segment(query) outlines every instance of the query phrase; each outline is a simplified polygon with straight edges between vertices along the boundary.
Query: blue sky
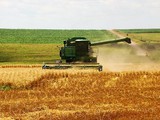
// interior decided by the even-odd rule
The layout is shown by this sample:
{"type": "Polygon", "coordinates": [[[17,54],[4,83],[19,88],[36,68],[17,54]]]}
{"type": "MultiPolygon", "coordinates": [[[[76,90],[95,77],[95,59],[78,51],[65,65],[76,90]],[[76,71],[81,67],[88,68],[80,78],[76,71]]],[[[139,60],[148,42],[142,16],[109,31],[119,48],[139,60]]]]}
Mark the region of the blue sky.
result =
{"type": "Polygon", "coordinates": [[[0,0],[0,28],[14,28],[37,29],[114,29],[119,28],[123,29],[130,28],[160,28],[160,0],[103,0],[0,0]]]}

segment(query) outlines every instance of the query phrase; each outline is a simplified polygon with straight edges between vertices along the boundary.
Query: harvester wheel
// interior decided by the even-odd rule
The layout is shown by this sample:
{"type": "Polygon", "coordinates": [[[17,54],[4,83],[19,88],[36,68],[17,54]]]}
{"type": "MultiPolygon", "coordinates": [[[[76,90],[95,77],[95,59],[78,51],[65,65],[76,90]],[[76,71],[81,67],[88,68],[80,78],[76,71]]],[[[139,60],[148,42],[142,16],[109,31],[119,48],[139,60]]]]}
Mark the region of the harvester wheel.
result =
{"type": "Polygon", "coordinates": [[[46,69],[46,66],[44,65],[43,64],[42,69],[46,69]]]}
{"type": "Polygon", "coordinates": [[[98,70],[101,71],[103,70],[103,66],[99,66],[98,70]]]}

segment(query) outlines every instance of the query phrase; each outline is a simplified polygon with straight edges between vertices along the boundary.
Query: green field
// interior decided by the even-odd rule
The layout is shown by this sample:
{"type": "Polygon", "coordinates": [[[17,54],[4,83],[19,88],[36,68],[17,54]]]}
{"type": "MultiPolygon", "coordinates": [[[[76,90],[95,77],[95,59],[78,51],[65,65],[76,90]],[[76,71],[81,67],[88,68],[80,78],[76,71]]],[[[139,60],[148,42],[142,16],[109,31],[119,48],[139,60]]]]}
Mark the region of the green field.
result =
{"type": "Polygon", "coordinates": [[[0,44],[0,64],[28,64],[32,63],[33,64],[42,64],[42,62],[54,62],[55,59],[59,59],[59,48],[62,45],[58,44],[0,44]],[[59,47],[57,47],[58,45],[59,47]]]}
{"type": "Polygon", "coordinates": [[[128,34],[128,36],[134,39],[137,39],[142,42],[149,42],[156,43],[160,42],[160,29],[123,29],[125,30],[121,29],[119,31],[123,32],[127,34],[128,34]]]}
{"type": "MultiPolygon", "coordinates": [[[[104,40],[109,39],[114,39],[116,35],[113,35],[106,30],[35,30],[5,29],[0,29],[0,63],[1,65],[6,64],[42,64],[42,62],[53,62],[57,59],[61,59],[59,57],[59,50],[62,45],[63,41],[65,39],[77,36],[82,36],[88,38],[92,41],[104,40]]],[[[137,30],[120,30],[121,32],[128,33],[130,37],[139,41],[139,46],[146,51],[147,54],[149,54],[148,58],[151,60],[156,61],[160,61],[160,55],[159,57],[160,51],[160,35],[159,30],[153,30],[149,29],[145,30],[139,30],[135,29],[137,30]],[[154,31],[155,33],[152,32],[154,31]]],[[[106,47],[103,47],[105,54],[102,56],[106,56],[106,61],[110,59],[113,55],[121,57],[124,59],[123,54],[127,54],[126,58],[127,58],[126,62],[130,61],[135,62],[139,62],[139,56],[136,56],[135,49],[136,48],[130,47],[129,48],[127,44],[123,45],[106,45],[106,47]],[[130,58],[129,60],[127,59],[130,58]]],[[[142,56],[141,62],[143,62],[143,58],[142,56]]]]}
{"type": "Polygon", "coordinates": [[[117,29],[120,31],[127,33],[160,33],[160,29],[117,29]]]}
{"type": "Polygon", "coordinates": [[[92,41],[104,40],[111,39],[115,38],[115,36],[111,34],[111,33],[106,30],[36,30],[30,29],[32,30],[26,29],[0,29],[0,43],[37,43],[45,44],[52,43],[56,43],[61,44],[65,40],[72,37],[76,37],[80,36],[81,37],[85,37],[92,41]]]}
{"type": "Polygon", "coordinates": [[[0,29],[0,64],[36,64],[42,64],[42,62],[52,62],[57,59],[59,59],[59,50],[63,43],[63,41],[69,38],[77,36],[85,37],[92,41],[93,41],[112,39],[116,37],[106,30],[43,30],[15,29],[0,29]]]}

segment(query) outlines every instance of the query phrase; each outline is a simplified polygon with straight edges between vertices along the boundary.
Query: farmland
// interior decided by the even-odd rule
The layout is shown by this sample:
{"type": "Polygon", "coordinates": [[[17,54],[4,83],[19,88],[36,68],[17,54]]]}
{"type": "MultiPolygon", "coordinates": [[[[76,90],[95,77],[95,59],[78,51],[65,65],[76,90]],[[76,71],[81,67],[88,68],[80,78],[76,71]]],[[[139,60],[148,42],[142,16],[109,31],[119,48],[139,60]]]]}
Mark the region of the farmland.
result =
{"type": "Polygon", "coordinates": [[[136,42],[141,49],[143,49],[143,50],[146,54],[150,60],[150,61],[155,62],[160,62],[160,29],[123,29],[120,30],[116,30],[119,31],[122,35],[126,36],[126,35],[130,38],[135,42],[136,42]]]}
{"type": "MultiPolygon", "coordinates": [[[[59,58],[59,50],[62,45],[63,41],[69,38],[77,36],[83,36],[87,38],[92,41],[104,40],[108,40],[117,38],[117,37],[106,30],[29,30],[21,29],[23,30],[17,29],[0,29],[0,63],[1,65],[10,64],[41,64],[45,61],[46,62],[52,62],[59,58]]],[[[123,34],[129,33],[128,35],[135,41],[139,43],[139,46],[143,48],[149,56],[148,56],[150,60],[156,62],[160,61],[160,49],[159,44],[160,36],[159,29],[153,29],[149,30],[118,30],[124,33],[123,34]]],[[[110,53],[115,52],[116,50],[116,52],[121,51],[126,54],[131,53],[128,58],[132,58],[133,63],[138,62],[139,59],[135,52],[135,48],[131,47],[128,47],[128,45],[106,45],[103,49],[103,51],[101,47],[100,49],[104,52],[109,53],[104,55],[109,59],[110,59],[110,53]]]]}
{"type": "Polygon", "coordinates": [[[42,70],[41,68],[42,62],[50,62],[59,59],[59,47],[61,47],[64,40],[71,37],[78,36],[83,36],[95,41],[110,39],[114,39],[118,36],[112,35],[109,31],[103,30],[26,30],[16,30],[0,29],[0,89],[0,119],[9,120],[36,120],[34,119],[49,120],[82,120],[80,119],[89,120],[110,120],[115,119],[126,120],[130,119],[132,120],[153,119],[157,120],[160,119],[160,49],[160,37],[159,30],[155,29],[143,30],[117,30],[124,35],[128,34],[136,44],[110,44],[98,47],[93,48],[98,51],[98,60],[103,66],[103,72],[99,72],[94,70],[80,70],[76,69],[66,70],[42,70]]]}
{"type": "Polygon", "coordinates": [[[125,33],[129,35],[128,36],[134,39],[138,39],[140,41],[144,43],[144,42],[155,43],[159,43],[160,41],[160,29],[127,29],[129,30],[125,29],[127,30],[118,30],[125,33]]]}
{"type": "Polygon", "coordinates": [[[59,44],[13,44],[9,43],[11,44],[1,44],[0,47],[0,64],[42,64],[42,62],[46,61],[54,61],[55,59],[59,59],[59,48],[57,46],[61,47],[63,45],[59,44]]]}
{"type": "Polygon", "coordinates": [[[113,39],[116,37],[113,35],[105,30],[29,30],[21,29],[23,30],[17,29],[19,30],[13,29],[0,29],[0,64],[42,64],[43,61],[47,62],[52,61],[52,62],[57,59],[59,59],[59,50],[63,43],[63,41],[67,39],[72,37],[79,36],[86,37],[92,41],[105,40],[109,39],[113,39]]]}
{"type": "Polygon", "coordinates": [[[62,41],[72,37],[76,37],[78,36],[85,37],[93,41],[103,40],[112,39],[116,37],[108,32],[109,31],[103,30],[44,30],[22,29],[0,29],[0,43],[27,43],[34,44],[32,43],[39,44],[51,44],[56,43],[61,44],[64,42],[62,41]]]}
{"type": "Polygon", "coordinates": [[[99,72],[91,70],[86,70],[82,71],[76,70],[67,70],[63,71],[50,70],[44,71],[38,68],[0,68],[1,82],[1,89],[4,89],[4,91],[0,91],[0,118],[7,119],[22,119],[26,120],[28,119],[32,120],[39,119],[63,119],[67,120],[74,119],[82,119],[86,120],[91,119],[100,119],[104,120],[109,119],[129,119],[133,120],[138,119],[159,119],[160,114],[159,109],[160,106],[159,101],[160,91],[159,93],[160,76],[160,72],[156,71],[148,72],[143,71],[135,72],[99,72]]]}

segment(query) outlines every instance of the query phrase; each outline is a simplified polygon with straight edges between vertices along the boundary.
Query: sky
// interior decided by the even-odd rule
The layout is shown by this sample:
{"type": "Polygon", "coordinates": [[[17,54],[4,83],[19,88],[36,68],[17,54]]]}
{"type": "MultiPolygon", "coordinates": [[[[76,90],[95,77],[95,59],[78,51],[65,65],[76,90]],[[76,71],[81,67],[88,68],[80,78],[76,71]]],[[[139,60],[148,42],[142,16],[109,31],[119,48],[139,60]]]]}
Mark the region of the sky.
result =
{"type": "Polygon", "coordinates": [[[28,29],[125,29],[146,28],[160,28],[160,0],[0,0],[0,28],[5,28],[28,29]]]}

